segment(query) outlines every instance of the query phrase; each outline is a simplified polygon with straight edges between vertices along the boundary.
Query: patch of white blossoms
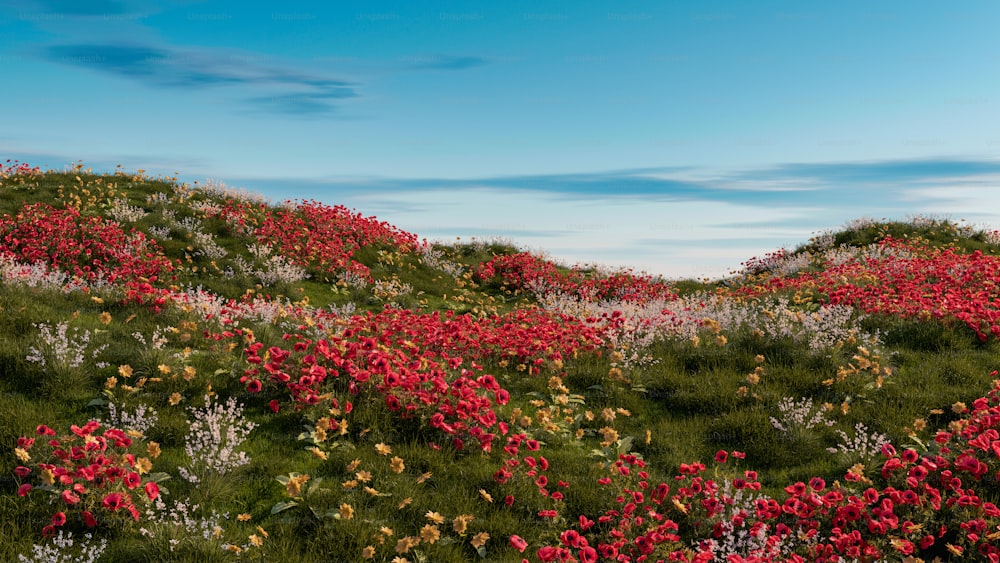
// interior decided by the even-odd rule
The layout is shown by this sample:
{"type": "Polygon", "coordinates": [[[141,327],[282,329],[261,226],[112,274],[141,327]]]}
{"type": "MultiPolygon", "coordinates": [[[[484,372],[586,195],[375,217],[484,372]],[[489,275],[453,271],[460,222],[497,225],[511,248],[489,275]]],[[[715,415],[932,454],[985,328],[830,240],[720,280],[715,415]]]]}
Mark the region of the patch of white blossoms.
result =
{"type": "Polygon", "coordinates": [[[90,541],[94,538],[89,533],[84,535],[82,541],[75,541],[71,532],[59,530],[56,536],[52,538],[51,542],[46,542],[42,544],[33,544],[31,558],[19,553],[18,558],[19,563],[92,563],[100,558],[107,546],[107,539],[102,539],[98,542],[90,541]]]}
{"type": "Polygon", "coordinates": [[[257,424],[244,418],[242,405],[238,405],[234,397],[230,397],[225,404],[211,402],[213,397],[205,396],[206,405],[202,408],[188,408],[193,417],[185,441],[185,451],[190,461],[190,467],[179,467],[178,470],[182,477],[192,483],[196,483],[209,474],[224,475],[241,466],[248,464],[250,460],[246,453],[238,450],[257,424]]]}

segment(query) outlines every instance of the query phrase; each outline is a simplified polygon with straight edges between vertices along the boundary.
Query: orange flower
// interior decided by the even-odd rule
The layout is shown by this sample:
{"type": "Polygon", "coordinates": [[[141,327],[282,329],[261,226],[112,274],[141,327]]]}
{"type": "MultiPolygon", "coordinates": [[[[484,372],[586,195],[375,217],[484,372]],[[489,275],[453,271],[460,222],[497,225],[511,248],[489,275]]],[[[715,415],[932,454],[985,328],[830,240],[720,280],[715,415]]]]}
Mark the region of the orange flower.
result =
{"type": "Polygon", "coordinates": [[[440,532],[438,527],[431,524],[429,524],[424,526],[421,530],[420,534],[422,540],[430,544],[435,543],[440,537],[440,532]]]}
{"type": "Polygon", "coordinates": [[[472,537],[470,544],[475,548],[479,548],[484,546],[490,538],[489,533],[485,532],[481,532],[472,537]]]}
{"type": "Polygon", "coordinates": [[[397,456],[392,458],[391,462],[390,467],[393,472],[398,474],[404,471],[405,467],[404,460],[397,456]]]}

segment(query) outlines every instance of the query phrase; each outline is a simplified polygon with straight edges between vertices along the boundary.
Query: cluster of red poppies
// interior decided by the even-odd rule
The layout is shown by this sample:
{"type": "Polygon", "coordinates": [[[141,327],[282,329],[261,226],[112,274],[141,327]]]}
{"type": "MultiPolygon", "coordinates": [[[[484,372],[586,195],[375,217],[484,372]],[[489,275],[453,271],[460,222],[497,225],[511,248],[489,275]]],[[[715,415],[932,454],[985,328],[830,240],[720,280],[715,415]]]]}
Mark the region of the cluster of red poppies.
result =
{"type": "MultiPolygon", "coordinates": [[[[491,374],[482,374],[483,367],[475,362],[489,358],[510,364],[529,374],[538,374],[546,366],[558,369],[564,357],[570,357],[582,350],[595,350],[602,344],[597,332],[574,319],[532,308],[484,318],[448,313],[425,313],[389,308],[377,313],[368,313],[341,320],[340,332],[326,339],[311,340],[302,334],[285,334],[285,339],[294,342],[290,349],[253,342],[243,351],[248,365],[240,379],[250,392],[261,392],[265,385],[288,389],[295,403],[316,404],[331,385],[355,395],[365,392],[376,392],[389,409],[406,417],[417,417],[451,437],[460,448],[466,439],[473,438],[483,450],[490,450],[497,433],[507,434],[506,424],[498,420],[493,406],[507,404],[510,395],[491,374]]],[[[240,337],[235,330],[226,336],[240,337]]]]}
{"type": "Polygon", "coordinates": [[[17,479],[25,481],[19,486],[18,495],[24,497],[36,490],[44,490],[52,496],[58,508],[41,532],[47,537],[54,535],[57,528],[66,524],[69,518],[76,518],[90,528],[96,527],[103,519],[130,518],[139,521],[140,515],[131,493],[139,488],[150,501],[159,496],[159,487],[154,481],[142,479],[151,466],[149,460],[130,453],[133,442],[123,430],[109,428],[99,435],[100,423],[91,421],[83,426],[71,425],[69,434],[58,438],[56,431],[45,425],[39,425],[36,429],[37,438],[23,436],[18,439],[17,455],[23,464],[14,469],[17,479]]]}
{"type": "Polygon", "coordinates": [[[636,275],[626,271],[604,276],[587,276],[579,269],[574,268],[564,273],[552,263],[527,252],[493,257],[490,261],[479,264],[475,270],[476,279],[485,282],[495,281],[508,289],[526,291],[541,288],[548,291],[556,291],[592,301],[603,301],[608,300],[643,303],[659,299],[669,300],[676,297],[668,284],[649,275],[636,275]]]}
{"type": "Polygon", "coordinates": [[[115,222],[96,216],[83,216],[77,209],[70,207],[59,209],[43,203],[24,205],[15,216],[6,215],[0,218],[0,255],[13,256],[18,262],[31,263],[41,262],[86,281],[125,282],[142,279],[155,280],[163,274],[173,271],[174,265],[164,254],[156,242],[137,231],[126,232],[115,222]]]}
{"type": "Polygon", "coordinates": [[[828,303],[849,305],[869,313],[887,314],[923,320],[959,321],[974,331],[980,340],[986,341],[991,336],[1000,336],[1000,256],[987,255],[979,251],[963,253],[954,248],[940,248],[917,242],[887,237],[877,244],[883,251],[875,257],[853,259],[837,265],[831,265],[821,271],[773,277],[762,283],[742,288],[742,293],[757,293],[806,288],[820,293],[828,303]]]}

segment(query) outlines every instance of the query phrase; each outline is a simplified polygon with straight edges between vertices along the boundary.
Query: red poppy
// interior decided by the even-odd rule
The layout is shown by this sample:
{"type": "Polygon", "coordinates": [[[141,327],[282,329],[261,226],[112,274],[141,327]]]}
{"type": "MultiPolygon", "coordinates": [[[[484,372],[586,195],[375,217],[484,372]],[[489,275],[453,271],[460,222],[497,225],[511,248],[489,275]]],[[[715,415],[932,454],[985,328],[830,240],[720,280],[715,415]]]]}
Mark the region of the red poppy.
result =
{"type": "Polygon", "coordinates": [[[66,522],[66,516],[64,512],[60,511],[52,515],[51,521],[52,525],[58,527],[63,526],[66,522]]]}
{"type": "Polygon", "coordinates": [[[122,506],[124,501],[122,493],[118,492],[114,492],[109,494],[102,499],[102,505],[106,508],[112,511],[116,511],[122,506]]]}
{"type": "Polygon", "coordinates": [[[141,478],[138,473],[134,472],[130,472],[124,476],[124,482],[129,489],[133,489],[141,484],[141,478]]]}
{"type": "Polygon", "coordinates": [[[522,553],[526,550],[528,544],[524,539],[517,535],[512,535],[509,539],[510,545],[515,549],[522,553]]]}
{"type": "Polygon", "coordinates": [[[144,489],[149,499],[152,500],[156,499],[160,493],[157,483],[151,481],[146,483],[144,489]]]}
{"type": "Polygon", "coordinates": [[[61,493],[61,497],[64,502],[69,505],[74,505],[80,502],[81,498],[68,488],[61,493]]]}

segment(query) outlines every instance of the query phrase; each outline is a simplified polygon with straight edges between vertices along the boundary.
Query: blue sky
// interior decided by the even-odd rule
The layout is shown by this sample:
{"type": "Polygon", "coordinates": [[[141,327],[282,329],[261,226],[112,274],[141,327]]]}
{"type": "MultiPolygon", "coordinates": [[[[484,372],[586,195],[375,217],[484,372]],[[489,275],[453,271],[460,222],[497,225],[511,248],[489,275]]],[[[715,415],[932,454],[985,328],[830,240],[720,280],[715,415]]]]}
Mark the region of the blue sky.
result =
{"type": "Polygon", "coordinates": [[[927,213],[1000,226],[999,44],[994,39],[1000,4],[989,0],[951,2],[603,2],[369,1],[305,2],[0,0],[0,61],[5,69],[0,156],[58,169],[78,160],[99,171],[123,166],[200,181],[211,178],[277,199],[308,198],[351,206],[433,240],[505,237],[564,261],[625,265],[673,277],[724,275],[752,255],[804,242],[810,235],[860,216],[900,218],[927,213]]]}

